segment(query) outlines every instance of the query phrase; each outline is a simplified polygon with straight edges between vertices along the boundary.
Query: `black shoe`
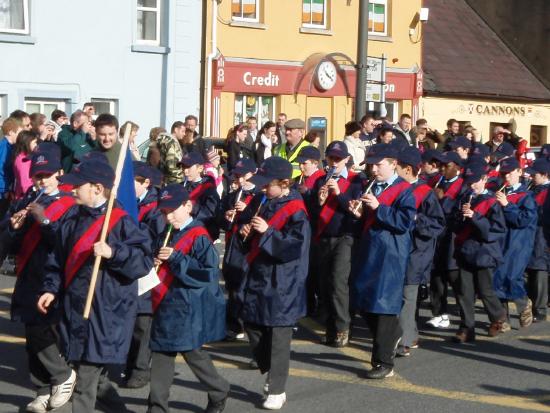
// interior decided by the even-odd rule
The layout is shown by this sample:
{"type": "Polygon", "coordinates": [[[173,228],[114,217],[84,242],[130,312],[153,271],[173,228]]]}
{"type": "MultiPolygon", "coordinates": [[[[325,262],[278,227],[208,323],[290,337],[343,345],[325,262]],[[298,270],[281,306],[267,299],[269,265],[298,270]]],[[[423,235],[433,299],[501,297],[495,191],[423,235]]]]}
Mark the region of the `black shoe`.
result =
{"type": "Polygon", "coordinates": [[[134,375],[125,383],[124,388],[137,389],[142,388],[146,386],[149,382],[149,378],[145,376],[139,375],[134,375]]]}
{"type": "Polygon", "coordinates": [[[546,314],[535,314],[533,317],[533,323],[537,323],[544,322],[548,319],[547,318],[546,314]]]}
{"type": "Polygon", "coordinates": [[[366,378],[371,379],[382,379],[386,378],[391,377],[394,375],[393,369],[391,368],[379,365],[374,367],[366,373],[366,378]]]}
{"type": "Polygon", "coordinates": [[[209,399],[208,404],[206,408],[205,413],[220,413],[224,410],[228,396],[225,396],[223,399],[217,402],[213,402],[213,401],[209,399]]]}

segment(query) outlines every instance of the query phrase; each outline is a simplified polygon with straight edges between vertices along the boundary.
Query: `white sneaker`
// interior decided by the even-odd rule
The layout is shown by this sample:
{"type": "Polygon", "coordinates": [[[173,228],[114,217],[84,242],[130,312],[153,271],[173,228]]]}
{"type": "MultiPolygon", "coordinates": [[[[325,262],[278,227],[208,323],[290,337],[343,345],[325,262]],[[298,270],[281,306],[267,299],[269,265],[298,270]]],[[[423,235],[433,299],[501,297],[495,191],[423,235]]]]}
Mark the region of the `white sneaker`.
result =
{"type": "Polygon", "coordinates": [[[282,408],[286,401],[286,393],[281,393],[283,394],[273,395],[268,395],[267,399],[265,400],[263,404],[263,408],[270,410],[279,410],[282,408]]]}
{"type": "Polygon", "coordinates": [[[67,403],[72,396],[76,381],[76,372],[73,370],[71,370],[71,374],[69,378],[64,382],[56,386],[52,386],[51,396],[49,400],[49,407],[52,409],[56,409],[62,406],[67,403]]]}
{"type": "Polygon", "coordinates": [[[445,314],[443,315],[434,317],[428,321],[427,320],[427,324],[434,328],[449,328],[450,326],[450,321],[447,314],[446,316],[445,314]]]}
{"type": "Polygon", "coordinates": [[[29,412],[39,413],[43,413],[48,411],[48,402],[50,398],[50,395],[38,395],[37,397],[26,406],[26,411],[29,412]]]}

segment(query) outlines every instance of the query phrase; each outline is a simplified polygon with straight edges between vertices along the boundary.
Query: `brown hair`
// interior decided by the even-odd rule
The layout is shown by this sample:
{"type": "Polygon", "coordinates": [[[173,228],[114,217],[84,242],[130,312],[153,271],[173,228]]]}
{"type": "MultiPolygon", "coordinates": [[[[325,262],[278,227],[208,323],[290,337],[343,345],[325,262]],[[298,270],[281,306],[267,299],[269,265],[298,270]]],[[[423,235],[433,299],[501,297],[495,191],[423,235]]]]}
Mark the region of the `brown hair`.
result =
{"type": "Polygon", "coordinates": [[[10,131],[11,132],[17,132],[20,126],[20,124],[16,119],[12,118],[8,118],[3,122],[2,127],[2,132],[4,135],[8,135],[10,131]]]}
{"type": "Polygon", "coordinates": [[[131,132],[137,132],[139,129],[139,125],[131,121],[127,121],[120,127],[119,134],[122,137],[124,134],[125,129],[128,124],[131,126],[131,132]]]}
{"type": "Polygon", "coordinates": [[[33,141],[39,139],[39,135],[37,132],[30,130],[32,131],[22,131],[18,134],[15,145],[14,149],[14,153],[13,155],[15,159],[18,155],[22,153],[27,154],[31,153],[31,149],[30,146],[33,141]]]}

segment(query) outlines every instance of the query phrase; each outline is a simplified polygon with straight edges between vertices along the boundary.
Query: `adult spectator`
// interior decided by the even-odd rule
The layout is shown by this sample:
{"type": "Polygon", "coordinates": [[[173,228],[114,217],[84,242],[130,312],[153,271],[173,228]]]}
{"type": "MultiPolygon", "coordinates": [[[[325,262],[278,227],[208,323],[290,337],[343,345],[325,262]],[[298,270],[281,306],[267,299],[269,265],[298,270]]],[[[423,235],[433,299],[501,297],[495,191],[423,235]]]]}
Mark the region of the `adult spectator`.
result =
{"type": "Polygon", "coordinates": [[[490,148],[491,152],[492,153],[496,151],[502,144],[505,140],[505,136],[506,134],[510,135],[510,131],[501,126],[497,126],[493,129],[491,138],[488,142],[484,143],[490,148]]]}
{"type": "Polygon", "coordinates": [[[31,125],[31,130],[37,134],[38,134],[40,141],[50,141],[55,133],[56,128],[50,122],[49,124],[46,116],[40,113],[34,113],[30,115],[31,125]]]}
{"type": "Polygon", "coordinates": [[[18,134],[22,129],[19,122],[13,118],[7,118],[2,125],[2,131],[4,138],[0,140],[0,219],[4,217],[10,205],[10,200],[13,188],[13,183],[14,179],[13,172],[13,150],[18,134]]]}
{"type": "Polygon", "coordinates": [[[185,133],[185,127],[184,123],[180,121],[173,122],[171,129],[171,134],[161,133],[158,137],[156,142],[159,155],[159,160],[158,167],[164,176],[164,184],[179,183],[183,182],[183,172],[181,168],[178,164],[183,155],[179,137],[183,137],[185,133]]]}
{"type": "Polygon", "coordinates": [[[309,131],[304,138],[304,140],[310,143],[310,145],[316,148],[319,148],[321,138],[318,132],[313,131],[309,131]]]}
{"type": "Polygon", "coordinates": [[[182,148],[182,153],[184,154],[192,152],[196,152],[200,153],[205,158],[210,145],[208,143],[204,138],[199,135],[196,131],[198,120],[194,115],[189,115],[185,117],[185,121],[183,124],[183,135],[178,132],[177,134],[179,142],[182,148]]]}
{"type": "Polygon", "coordinates": [[[149,135],[149,139],[138,146],[138,150],[140,155],[140,160],[147,162],[151,166],[157,168],[160,161],[160,156],[156,142],[158,138],[161,133],[166,133],[166,129],[162,127],[155,127],[150,130],[149,135]]]}
{"type": "Polygon", "coordinates": [[[247,124],[241,123],[234,127],[233,132],[230,137],[227,143],[227,147],[228,159],[227,164],[229,172],[233,169],[240,159],[254,159],[254,153],[245,143],[247,136],[248,131],[247,128],[247,124]]]}
{"type": "Polygon", "coordinates": [[[416,146],[416,137],[414,131],[412,131],[412,119],[410,115],[406,114],[401,114],[399,121],[394,127],[394,135],[396,138],[401,137],[405,139],[409,145],[416,146]]]}
{"type": "Polygon", "coordinates": [[[31,162],[27,159],[37,146],[40,135],[32,130],[30,131],[23,131],[18,134],[14,148],[13,154],[14,158],[13,168],[14,176],[14,195],[16,200],[22,199],[26,192],[33,184],[33,182],[30,176],[30,170],[31,162]]]}
{"type": "Polygon", "coordinates": [[[61,153],[63,170],[67,173],[71,171],[74,161],[95,148],[96,144],[89,133],[91,127],[91,123],[87,115],[82,110],[76,110],[71,116],[69,125],[63,125],[60,133],[58,134],[57,143],[60,147],[61,153]]]}
{"type": "Polygon", "coordinates": [[[256,142],[256,139],[259,131],[258,130],[258,125],[257,118],[254,116],[248,116],[246,121],[248,130],[247,140],[249,141],[256,142]]]}
{"type": "Polygon", "coordinates": [[[197,131],[196,130],[198,123],[198,119],[196,116],[189,114],[184,119],[184,124],[186,129],[186,133],[191,133],[192,131],[193,137],[193,138],[197,138],[199,135],[197,131]]]}
{"type": "Polygon", "coordinates": [[[96,118],[96,113],[95,108],[92,102],[86,102],[83,106],[83,107],[82,111],[88,116],[90,121],[94,120],[95,116],[96,118]]]}
{"type": "Polygon", "coordinates": [[[22,129],[23,130],[31,130],[31,123],[29,114],[21,110],[16,110],[11,113],[9,117],[14,119],[18,122],[22,129]]]}
{"type": "Polygon", "coordinates": [[[55,123],[59,125],[59,127],[68,123],[69,119],[67,115],[64,111],[57,109],[55,109],[51,114],[51,120],[55,122],[55,123]]]}
{"type": "Polygon", "coordinates": [[[271,121],[267,121],[262,127],[257,135],[254,150],[256,163],[259,165],[266,159],[272,156],[272,148],[276,146],[278,139],[276,133],[276,124],[271,121]]]}
{"type": "Polygon", "coordinates": [[[369,146],[375,143],[376,136],[374,135],[374,131],[376,127],[376,121],[374,117],[370,115],[366,115],[361,118],[360,122],[361,126],[361,132],[360,137],[361,141],[366,142],[366,145],[369,146]]]}
{"type": "Polygon", "coordinates": [[[366,151],[365,144],[360,138],[362,127],[360,123],[355,121],[351,121],[345,124],[345,135],[344,142],[351,157],[353,166],[351,167],[355,171],[359,171],[363,169],[360,165],[364,161],[366,151]]]}
{"type": "Polygon", "coordinates": [[[286,143],[282,143],[277,146],[274,151],[274,155],[281,157],[289,161],[293,167],[293,171],[292,178],[294,179],[301,174],[298,161],[296,159],[301,149],[306,146],[310,146],[310,143],[304,140],[304,133],[306,126],[305,122],[300,119],[290,119],[285,123],[286,143]]]}
{"type": "Polygon", "coordinates": [[[416,125],[413,129],[414,133],[416,134],[417,144],[420,150],[425,149],[434,149],[440,144],[443,139],[443,137],[441,133],[435,129],[432,129],[429,125],[426,119],[421,118],[416,121],[416,125]],[[422,144],[420,141],[419,135],[422,134],[422,144]]]}
{"type": "Polygon", "coordinates": [[[284,126],[287,120],[287,116],[286,113],[279,113],[277,117],[277,121],[276,134],[278,138],[278,144],[282,144],[286,142],[286,133],[285,126],[284,126]]]}
{"type": "Polygon", "coordinates": [[[443,135],[443,139],[438,146],[437,150],[445,150],[445,151],[449,150],[448,145],[455,137],[459,135],[460,127],[459,123],[456,119],[452,118],[447,121],[447,129],[443,135]]]}
{"type": "Polygon", "coordinates": [[[132,156],[132,160],[137,161],[141,160],[139,151],[135,142],[139,129],[139,125],[131,121],[127,121],[119,128],[119,138],[120,142],[122,142],[127,125],[130,125],[131,128],[128,147],[132,156]]]}

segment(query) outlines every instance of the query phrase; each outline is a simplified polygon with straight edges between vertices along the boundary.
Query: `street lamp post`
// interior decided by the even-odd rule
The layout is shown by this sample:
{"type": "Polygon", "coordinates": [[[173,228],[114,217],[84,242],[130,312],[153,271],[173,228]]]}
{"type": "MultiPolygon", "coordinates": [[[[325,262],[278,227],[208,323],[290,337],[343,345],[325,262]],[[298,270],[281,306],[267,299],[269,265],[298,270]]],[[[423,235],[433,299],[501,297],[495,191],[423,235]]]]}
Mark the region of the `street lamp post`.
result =
{"type": "Polygon", "coordinates": [[[366,94],[367,72],[368,67],[367,62],[368,40],[369,0],[359,0],[358,38],[356,69],[356,85],[355,108],[355,120],[358,121],[366,114],[366,94]]]}

